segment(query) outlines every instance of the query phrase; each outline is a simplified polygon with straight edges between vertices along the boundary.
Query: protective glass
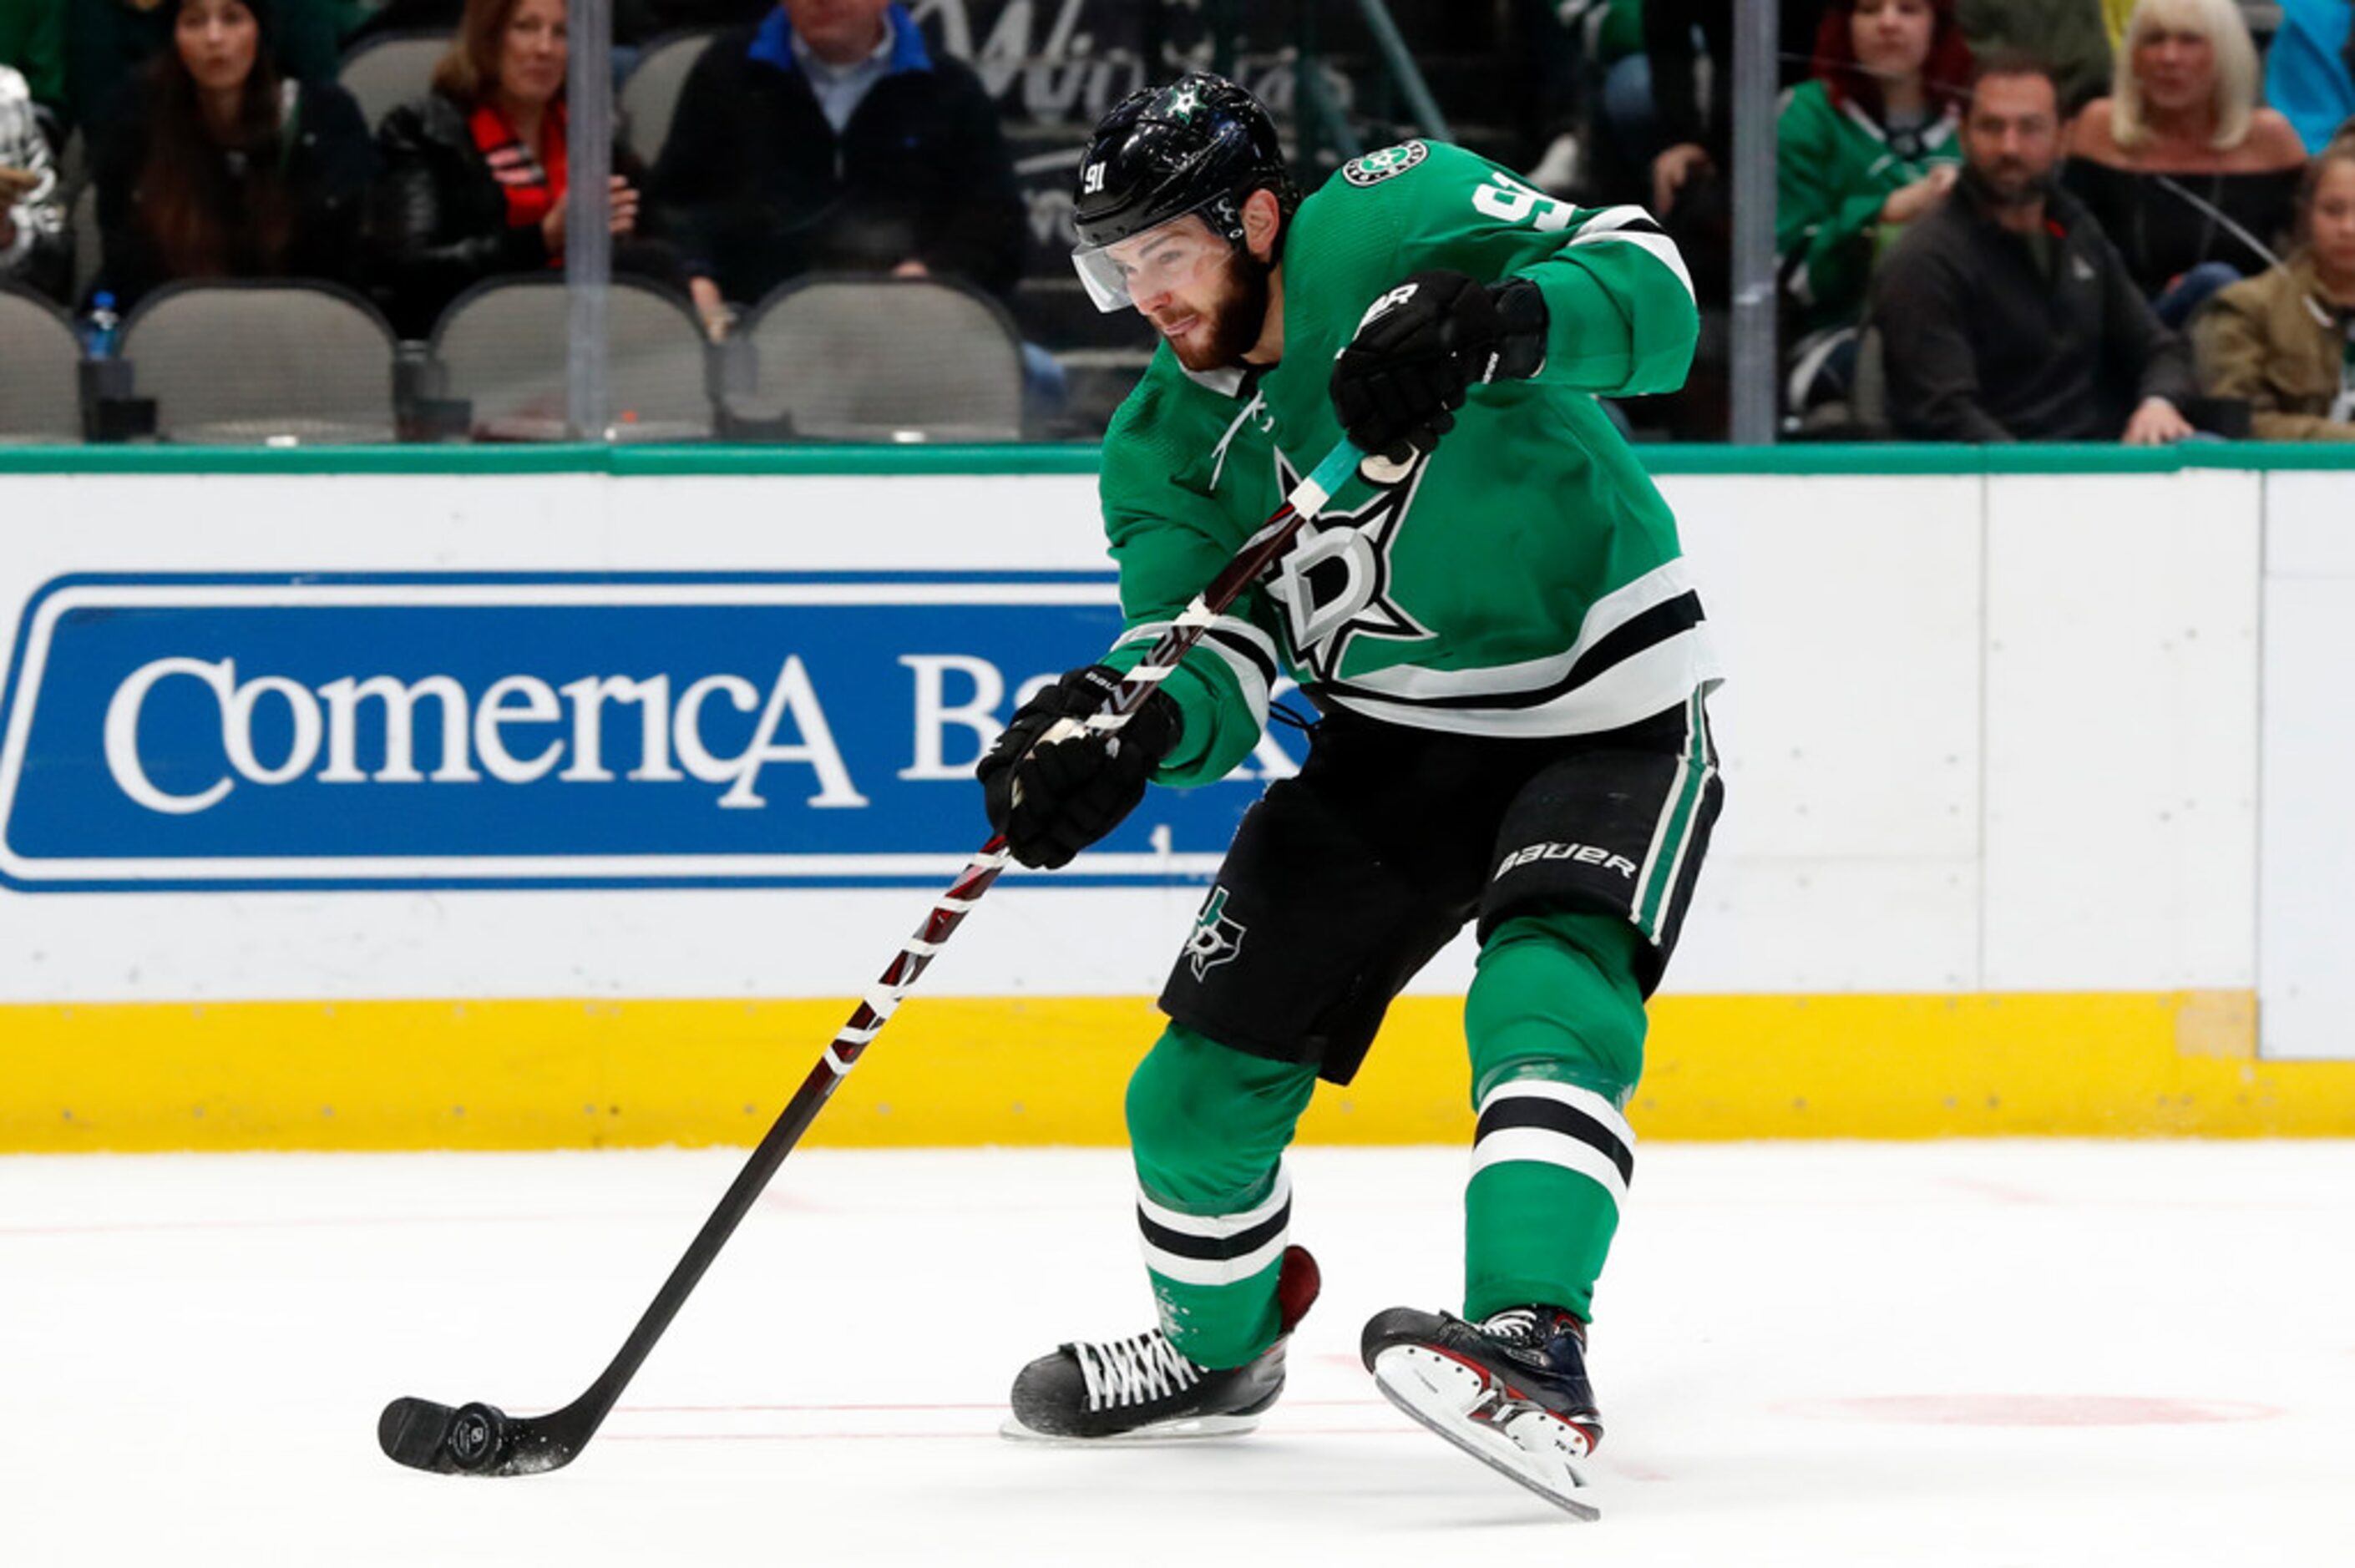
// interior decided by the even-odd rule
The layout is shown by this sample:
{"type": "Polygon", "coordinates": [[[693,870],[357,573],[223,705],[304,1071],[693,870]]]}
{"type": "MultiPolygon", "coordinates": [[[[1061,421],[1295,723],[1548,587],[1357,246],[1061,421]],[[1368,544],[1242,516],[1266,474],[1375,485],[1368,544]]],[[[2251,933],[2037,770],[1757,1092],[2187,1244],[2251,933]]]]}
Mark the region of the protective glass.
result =
{"type": "Polygon", "coordinates": [[[1138,297],[1149,298],[1165,291],[1182,290],[1198,280],[1209,278],[1230,249],[1229,243],[1213,230],[1197,209],[1103,247],[1079,246],[1073,250],[1073,265],[1098,311],[1108,313],[1132,306],[1138,297]]]}

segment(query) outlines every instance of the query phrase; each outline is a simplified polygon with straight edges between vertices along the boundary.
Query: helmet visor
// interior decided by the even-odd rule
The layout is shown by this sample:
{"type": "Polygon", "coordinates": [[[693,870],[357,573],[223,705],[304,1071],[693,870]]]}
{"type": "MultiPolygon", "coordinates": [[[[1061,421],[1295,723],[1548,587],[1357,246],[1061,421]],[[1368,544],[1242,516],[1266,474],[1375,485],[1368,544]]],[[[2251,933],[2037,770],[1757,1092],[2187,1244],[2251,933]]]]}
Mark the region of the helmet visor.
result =
{"type": "Polygon", "coordinates": [[[1182,291],[1211,277],[1231,249],[1229,242],[1212,229],[1198,210],[1178,216],[1144,231],[1102,246],[1079,245],[1073,251],[1073,265],[1098,311],[1111,313],[1170,291],[1182,291]]]}

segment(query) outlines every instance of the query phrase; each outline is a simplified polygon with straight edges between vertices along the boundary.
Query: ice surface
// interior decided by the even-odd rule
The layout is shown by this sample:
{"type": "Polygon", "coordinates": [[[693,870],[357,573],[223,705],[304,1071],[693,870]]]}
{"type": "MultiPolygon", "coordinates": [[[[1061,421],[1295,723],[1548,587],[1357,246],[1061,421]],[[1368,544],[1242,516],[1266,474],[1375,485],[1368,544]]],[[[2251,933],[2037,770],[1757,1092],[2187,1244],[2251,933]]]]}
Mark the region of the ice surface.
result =
{"type": "Polygon", "coordinates": [[[1600,1307],[1592,1358],[1610,1436],[1590,1467],[1603,1522],[1581,1526],[1419,1431],[1379,1399],[1353,1355],[1363,1319],[1387,1304],[1455,1305],[1461,1150],[1296,1150],[1295,1233],[1322,1260],[1327,1293],[1295,1343],[1292,1389],[1257,1436],[1220,1444],[1097,1452],[1011,1445],[994,1435],[1012,1372],[1062,1338],[1131,1333],[1149,1321],[1118,1152],[797,1153],[583,1458],[555,1476],[485,1482],[401,1471],[375,1449],[377,1412],[402,1393],[532,1412],[569,1401],[607,1360],[739,1162],[735,1151],[503,1156],[264,1156],[0,1160],[0,1563],[92,1564],[1155,1564],[1432,1568],[1490,1548],[1576,1564],[2347,1565],[2355,1544],[2355,1144],[2062,1142],[1647,1147],[1600,1307]]]}

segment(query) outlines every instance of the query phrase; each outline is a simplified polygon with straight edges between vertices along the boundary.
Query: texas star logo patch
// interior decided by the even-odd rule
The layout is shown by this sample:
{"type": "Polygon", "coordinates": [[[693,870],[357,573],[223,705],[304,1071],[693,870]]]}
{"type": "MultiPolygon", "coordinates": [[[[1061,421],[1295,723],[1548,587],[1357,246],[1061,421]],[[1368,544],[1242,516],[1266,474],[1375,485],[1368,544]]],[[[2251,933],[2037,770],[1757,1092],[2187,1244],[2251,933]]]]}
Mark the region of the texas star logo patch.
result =
{"type": "Polygon", "coordinates": [[[1209,969],[1236,958],[1248,928],[1227,916],[1224,912],[1230,891],[1221,885],[1213,889],[1201,909],[1184,949],[1197,980],[1204,980],[1209,969]]]}
{"type": "Polygon", "coordinates": [[[1408,171],[1428,157],[1429,148],[1423,141],[1414,140],[1396,145],[1369,153],[1344,164],[1341,173],[1348,183],[1360,187],[1369,186],[1408,171]]]}
{"type": "MultiPolygon", "coordinates": [[[[1410,482],[1383,488],[1352,512],[1329,511],[1323,515],[1327,526],[1303,523],[1285,553],[1276,562],[1265,588],[1284,611],[1281,629],[1297,667],[1318,683],[1336,681],[1353,641],[1360,636],[1412,641],[1433,636],[1391,595],[1392,552],[1400,528],[1421,485],[1425,466],[1417,464],[1410,482]]],[[[1287,493],[1298,476],[1279,450],[1276,457],[1281,493],[1287,493]]]]}

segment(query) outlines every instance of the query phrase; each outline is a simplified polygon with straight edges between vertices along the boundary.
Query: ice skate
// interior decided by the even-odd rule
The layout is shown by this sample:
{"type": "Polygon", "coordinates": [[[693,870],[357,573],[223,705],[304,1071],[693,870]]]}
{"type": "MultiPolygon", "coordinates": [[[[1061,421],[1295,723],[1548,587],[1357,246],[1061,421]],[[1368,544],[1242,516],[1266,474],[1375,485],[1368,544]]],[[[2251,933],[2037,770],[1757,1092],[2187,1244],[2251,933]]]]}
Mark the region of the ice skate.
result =
{"type": "Polygon", "coordinates": [[[1278,1298],[1282,1333],[1273,1345],[1240,1368],[1210,1370],[1183,1355],[1158,1328],[1114,1341],[1068,1343],[1025,1367],[1012,1385],[1012,1414],[1000,1427],[1004,1436],[1017,1440],[1078,1444],[1142,1443],[1227,1436],[1250,1432],[1283,1392],[1287,1336],[1314,1301],[1320,1285],[1316,1265],[1305,1248],[1286,1247],[1279,1272],[1278,1298]]]}
{"type": "Polygon", "coordinates": [[[1548,1306],[1503,1310],[1475,1325],[1454,1316],[1401,1308],[1382,1311],[1368,1322],[1362,1337],[1361,1356],[1385,1397],[1425,1427],[1582,1520],[1600,1518],[1599,1509],[1572,1494],[1586,1483],[1574,1466],[1593,1451],[1604,1432],[1584,1368],[1584,1328],[1574,1316],[1548,1306]]]}

